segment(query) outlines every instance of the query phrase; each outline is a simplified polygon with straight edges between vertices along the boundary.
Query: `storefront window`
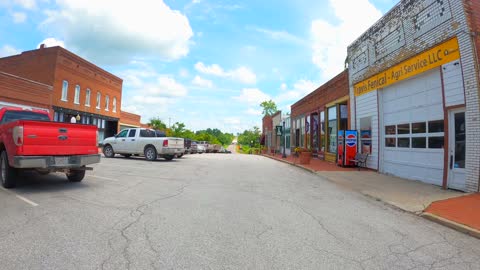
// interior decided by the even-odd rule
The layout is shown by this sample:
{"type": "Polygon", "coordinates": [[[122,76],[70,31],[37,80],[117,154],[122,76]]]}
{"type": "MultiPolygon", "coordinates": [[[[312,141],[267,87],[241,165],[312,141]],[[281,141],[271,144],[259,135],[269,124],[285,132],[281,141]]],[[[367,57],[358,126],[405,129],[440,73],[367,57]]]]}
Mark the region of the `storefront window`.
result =
{"type": "Polygon", "coordinates": [[[306,141],[305,144],[308,149],[309,148],[311,147],[311,128],[310,130],[311,124],[311,117],[309,114],[307,117],[306,115],[305,128],[305,135],[306,133],[305,140],[306,141]]]}
{"type": "Polygon", "coordinates": [[[318,114],[316,114],[312,116],[312,143],[313,143],[312,147],[315,151],[319,151],[318,142],[319,141],[318,134],[318,114]]]}
{"type": "Polygon", "coordinates": [[[327,133],[329,143],[328,152],[332,153],[336,153],[337,151],[337,131],[338,133],[337,126],[337,107],[335,106],[333,107],[328,108],[328,135],[327,133]]]}
{"type": "Polygon", "coordinates": [[[323,110],[320,114],[320,151],[323,152],[325,151],[325,144],[326,140],[325,135],[325,113],[323,110]]]}
{"type": "Polygon", "coordinates": [[[304,147],[305,146],[304,142],[305,136],[305,119],[303,116],[300,120],[300,132],[299,145],[300,147],[304,147]]]}

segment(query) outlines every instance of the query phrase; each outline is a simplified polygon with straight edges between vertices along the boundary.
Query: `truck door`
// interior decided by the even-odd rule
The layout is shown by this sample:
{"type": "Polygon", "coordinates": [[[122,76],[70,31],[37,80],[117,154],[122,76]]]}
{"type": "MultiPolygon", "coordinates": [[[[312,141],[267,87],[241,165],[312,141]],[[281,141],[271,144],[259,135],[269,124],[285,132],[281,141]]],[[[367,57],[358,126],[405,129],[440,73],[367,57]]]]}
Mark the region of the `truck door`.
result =
{"type": "Polygon", "coordinates": [[[114,152],[121,153],[125,152],[126,148],[126,138],[129,130],[128,129],[124,129],[126,130],[123,130],[118,134],[115,136],[115,140],[112,144],[112,146],[114,150],[114,152]]]}
{"type": "Polygon", "coordinates": [[[126,139],[126,150],[124,150],[128,153],[134,154],[138,154],[139,152],[137,148],[138,144],[137,135],[137,130],[135,129],[130,129],[128,133],[128,137],[126,139]]]}

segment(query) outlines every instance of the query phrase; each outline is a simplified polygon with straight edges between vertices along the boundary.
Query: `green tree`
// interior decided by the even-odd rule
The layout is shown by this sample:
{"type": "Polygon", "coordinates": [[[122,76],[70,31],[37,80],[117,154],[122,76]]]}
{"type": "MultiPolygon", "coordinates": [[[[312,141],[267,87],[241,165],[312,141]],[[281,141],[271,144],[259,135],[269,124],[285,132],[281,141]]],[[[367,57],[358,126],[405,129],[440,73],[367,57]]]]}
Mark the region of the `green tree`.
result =
{"type": "Polygon", "coordinates": [[[149,124],[149,126],[153,129],[164,131],[166,132],[167,130],[167,125],[158,117],[154,118],[151,118],[149,124]]]}
{"type": "Polygon", "coordinates": [[[260,130],[259,128],[255,126],[254,128],[250,130],[246,130],[242,133],[238,135],[238,143],[242,145],[246,145],[250,146],[250,145],[253,141],[253,147],[259,147],[260,135],[261,135],[260,130]]]}
{"type": "Polygon", "coordinates": [[[272,115],[278,111],[277,107],[274,101],[272,100],[268,100],[270,101],[264,101],[259,105],[261,106],[263,110],[262,112],[264,116],[268,115],[272,115]]]}
{"type": "Polygon", "coordinates": [[[177,137],[184,137],[186,129],[185,128],[185,124],[183,123],[177,122],[173,124],[171,128],[172,134],[172,136],[177,137]]]}

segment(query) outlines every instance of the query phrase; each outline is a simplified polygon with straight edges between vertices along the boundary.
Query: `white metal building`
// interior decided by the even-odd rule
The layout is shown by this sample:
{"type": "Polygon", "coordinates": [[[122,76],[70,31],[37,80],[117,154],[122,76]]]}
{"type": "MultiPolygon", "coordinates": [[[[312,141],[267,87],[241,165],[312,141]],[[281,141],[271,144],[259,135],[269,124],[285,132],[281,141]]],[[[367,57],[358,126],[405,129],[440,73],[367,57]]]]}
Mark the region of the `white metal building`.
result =
{"type": "Polygon", "coordinates": [[[383,173],[465,191],[478,191],[480,155],[479,95],[475,48],[471,38],[463,3],[459,0],[433,1],[429,0],[409,1],[404,0],[397,5],[350,46],[348,52],[351,104],[352,122],[352,129],[358,129],[361,135],[361,151],[370,153],[368,167],[383,173]]]}

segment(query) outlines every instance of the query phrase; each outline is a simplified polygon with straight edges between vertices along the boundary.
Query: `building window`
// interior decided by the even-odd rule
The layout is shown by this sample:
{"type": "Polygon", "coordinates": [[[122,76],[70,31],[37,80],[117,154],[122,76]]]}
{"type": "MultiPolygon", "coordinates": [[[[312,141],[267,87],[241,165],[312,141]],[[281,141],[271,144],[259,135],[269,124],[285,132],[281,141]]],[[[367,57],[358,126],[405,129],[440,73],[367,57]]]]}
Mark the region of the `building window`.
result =
{"type": "Polygon", "coordinates": [[[372,131],[372,118],[370,117],[363,117],[365,118],[360,118],[360,141],[361,147],[360,152],[364,154],[371,154],[372,152],[372,135],[371,137],[372,131]]]}
{"type": "Polygon", "coordinates": [[[113,112],[116,112],[117,108],[116,105],[117,105],[116,101],[116,97],[114,97],[113,100],[113,109],[112,107],[113,112]]]}
{"type": "Polygon", "coordinates": [[[76,104],[80,104],[80,86],[78,85],[75,86],[75,90],[74,103],[76,104]]]}
{"type": "Polygon", "coordinates": [[[91,90],[87,88],[86,91],[86,95],[85,106],[91,107],[90,106],[91,90]]]}
{"type": "Polygon", "coordinates": [[[107,95],[105,99],[105,111],[109,111],[109,96],[107,95]]]}
{"type": "Polygon", "coordinates": [[[435,120],[435,121],[407,123],[402,124],[385,126],[385,146],[393,148],[431,149],[440,149],[444,148],[444,120],[435,120]]]}
{"type": "Polygon", "coordinates": [[[337,131],[338,127],[337,118],[337,106],[333,106],[333,107],[328,108],[328,133],[327,135],[329,144],[328,151],[330,153],[337,153],[337,131]]]}
{"type": "Polygon", "coordinates": [[[101,101],[101,93],[99,92],[97,93],[96,104],[96,108],[99,109],[100,109],[101,101]]]}
{"type": "Polygon", "coordinates": [[[68,81],[64,80],[63,82],[62,89],[62,95],[61,100],[63,101],[67,101],[68,95],[68,81]]]}

